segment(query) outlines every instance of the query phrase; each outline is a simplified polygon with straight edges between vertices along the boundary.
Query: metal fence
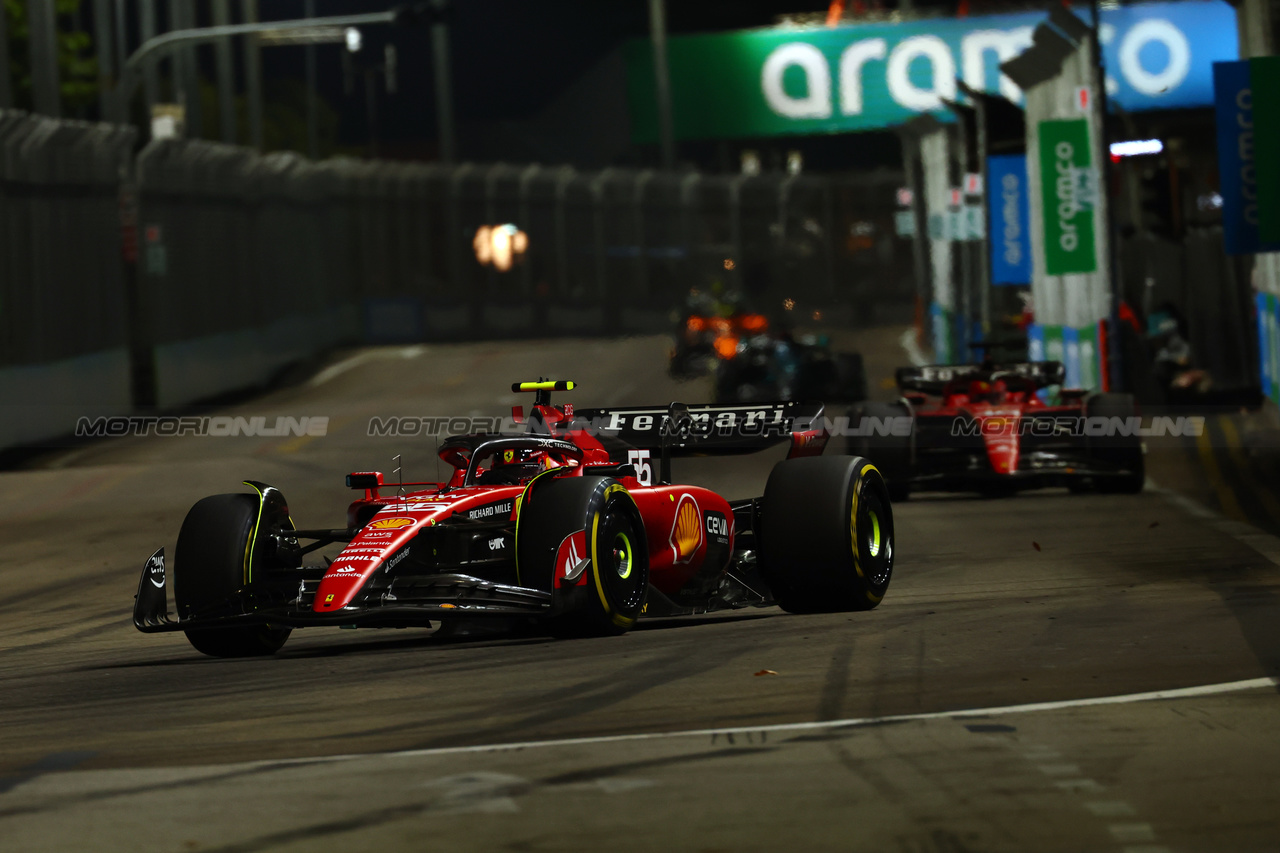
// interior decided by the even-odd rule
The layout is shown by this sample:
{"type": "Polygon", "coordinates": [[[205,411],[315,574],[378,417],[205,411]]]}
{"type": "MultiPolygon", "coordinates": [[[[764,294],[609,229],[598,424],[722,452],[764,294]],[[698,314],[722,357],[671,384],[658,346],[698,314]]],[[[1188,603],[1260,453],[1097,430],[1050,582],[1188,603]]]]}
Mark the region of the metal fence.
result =
{"type": "Polygon", "coordinates": [[[26,365],[52,362],[125,346],[126,312],[118,201],[122,173],[132,156],[135,135],[132,128],[56,120],[0,110],[0,365],[26,365]]]}
{"type": "Polygon", "coordinates": [[[27,116],[6,110],[0,114],[0,448],[37,440],[71,430],[77,410],[87,405],[106,415],[130,408],[127,304],[118,199],[122,173],[133,155],[133,129],[27,116]]]}
{"type": "MultiPolygon", "coordinates": [[[[672,329],[673,314],[695,289],[739,295],[745,307],[781,313],[785,301],[802,320],[836,324],[873,323],[885,308],[908,305],[915,294],[908,244],[893,235],[893,193],[900,176],[712,175],[617,169],[589,172],[539,165],[432,165],[338,159],[312,163],[292,154],[259,155],[248,149],[200,141],[162,140],[136,152],[132,129],[4,113],[0,115],[0,221],[5,225],[0,262],[0,392],[10,401],[31,396],[32,386],[65,384],[72,398],[83,389],[65,376],[15,374],[24,365],[47,367],[85,357],[107,358],[112,404],[176,406],[265,382],[281,367],[340,342],[475,339],[485,337],[650,333],[672,329]],[[512,222],[528,235],[528,250],[508,272],[478,263],[471,246],[478,228],[512,222]]],[[[0,446],[32,438],[29,431],[0,434],[0,446]]]]}
{"type": "Polygon", "coordinates": [[[751,178],[618,170],[582,173],[566,168],[505,165],[448,167],[339,160],[310,163],[288,154],[259,157],[243,149],[208,143],[161,143],[149,145],[138,160],[144,252],[166,259],[147,264],[147,299],[154,304],[157,342],[229,331],[269,317],[377,300],[403,299],[404,310],[422,314],[402,328],[418,328],[426,338],[565,333],[619,333],[666,330],[669,312],[694,288],[716,286],[769,306],[789,297],[816,310],[835,308],[841,317],[866,319],[877,303],[911,300],[907,246],[892,237],[891,174],[875,182],[774,175],[751,178]],[[529,249],[509,273],[476,262],[471,243],[478,227],[513,222],[529,235],[529,249]]]}

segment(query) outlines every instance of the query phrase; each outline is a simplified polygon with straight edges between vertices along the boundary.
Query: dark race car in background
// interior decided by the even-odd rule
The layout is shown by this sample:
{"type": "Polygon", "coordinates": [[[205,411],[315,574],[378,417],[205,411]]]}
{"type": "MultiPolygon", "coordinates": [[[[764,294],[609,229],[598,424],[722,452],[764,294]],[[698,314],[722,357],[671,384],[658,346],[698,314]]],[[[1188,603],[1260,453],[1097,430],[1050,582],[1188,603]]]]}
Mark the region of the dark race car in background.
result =
{"type": "Polygon", "coordinates": [[[685,316],[675,335],[675,344],[671,352],[670,371],[675,378],[689,378],[710,372],[714,379],[714,402],[722,404],[735,404],[780,400],[821,400],[829,402],[856,402],[866,398],[866,380],[862,356],[855,352],[833,352],[825,335],[778,332],[762,314],[733,314],[727,317],[690,314],[685,316]]]}
{"type": "Polygon", "coordinates": [[[790,611],[864,610],[877,606],[887,589],[893,569],[893,517],[884,481],[868,460],[821,455],[828,439],[822,405],[782,402],[745,407],[685,406],[577,410],[551,404],[551,391],[572,389],[574,383],[540,381],[512,386],[537,395],[531,411],[512,410],[519,432],[453,436],[442,443],[438,456],[453,469],[447,483],[386,483],[380,472],[349,473],[346,483],[363,494],[347,507],[345,525],[332,529],[296,529],[281,491],[263,483],[245,481],[254,493],[215,495],[196,502],[182,524],[170,579],[162,547],[146,562],[136,596],[133,621],[140,632],[183,631],[195,649],[215,657],[272,654],[296,627],[423,627],[489,619],[539,624],[556,636],[620,634],[642,615],[669,616],[775,603],[790,611]],[[760,497],[730,501],[708,488],[671,482],[672,458],[746,453],[789,442],[788,458],[775,465],[760,497]],[[310,562],[307,555],[338,542],[343,548],[331,562],[310,562]],[[167,589],[172,583],[177,616],[168,612],[167,589]]]}
{"type": "Polygon", "coordinates": [[[886,479],[893,501],[905,500],[913,490],[973,491],[991,495],[1009,494],[1021,489],[1062,486],[1077,490],[1134,493],[1142,490],[1145,474],[1142,442],[1136,428],[1138,414],[1134,399],[1127,394],[1093,393],[1077,389],[1060,389],[1054,402],[1045,402],[1037,392],[1064,383],[1064,366],[1057,362],[1025,362],[1002,364],[979,364],[901,368],[895,373],[901,398],[894,403],[864,403],[851,409],[848,452],[871,459],[886,479]]]}

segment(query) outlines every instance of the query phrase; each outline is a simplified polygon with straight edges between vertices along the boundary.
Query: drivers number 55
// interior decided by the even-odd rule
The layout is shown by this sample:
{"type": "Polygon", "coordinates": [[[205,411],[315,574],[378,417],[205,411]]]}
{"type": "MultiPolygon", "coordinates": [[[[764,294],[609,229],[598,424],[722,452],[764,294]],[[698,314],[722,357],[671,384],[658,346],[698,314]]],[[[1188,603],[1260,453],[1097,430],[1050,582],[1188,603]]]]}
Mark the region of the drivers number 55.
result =
{"type": "Polygon", "coordinates": [[[628,463],[635,467],[637,479],[644,486],[652,486],[652,468],[649,462],[651,455],[651,450],[632,450],[628,452],[628,463]]]}

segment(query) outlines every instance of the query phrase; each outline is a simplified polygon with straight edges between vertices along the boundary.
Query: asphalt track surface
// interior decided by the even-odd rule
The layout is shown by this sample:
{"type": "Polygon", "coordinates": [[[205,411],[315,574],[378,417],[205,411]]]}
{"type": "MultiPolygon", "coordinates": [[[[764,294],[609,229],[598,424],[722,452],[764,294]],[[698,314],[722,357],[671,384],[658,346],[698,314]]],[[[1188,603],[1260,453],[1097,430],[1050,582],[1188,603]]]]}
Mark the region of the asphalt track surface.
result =
{"type": "MultiPolygon", "coordinates": [[[[140,566],[158,545],[172,550],[186,508],[203,495],[237,490],[245,477],[281,487],[300,526],[340,526],[348,499],[345,472],[391,467],[400,453],[409,479],[434,478],[432,441],[367,437],[370,416],[500,414],[517,401],[509,382],[545,375],[579,380],[578,406],[699,401],[706,387],[666,378],[661,338],[373,349],[340,354],[309,381],[218,411],[247,416],[329,416],[329,435],[315,438],[124,438],[52,455],[0,479],[0,850],[881,850],[911,853],[1048,850],[1160,851],[1277,850],[1280,779],[1280,542],[1153,487],[1138,496],[1085,496],[1050,490],[1005,500],[923,495],[896,507],[898,569],[884,604],[870,613],[795,616],[770,608],[697,618],[645,621],[623,638],[559,641],[533,636],[434,637],[427,630],[299,630],[274,658],[220,661],[199,656],[179,634],[141,636],[129,621],[140,566]]],[[[779,451],[747,458],[677,463],[675,474],[737,497],[758,493],[779,451]]],[[[863,336],[874,385],[903,354],[889,332],[863,336]]]]}

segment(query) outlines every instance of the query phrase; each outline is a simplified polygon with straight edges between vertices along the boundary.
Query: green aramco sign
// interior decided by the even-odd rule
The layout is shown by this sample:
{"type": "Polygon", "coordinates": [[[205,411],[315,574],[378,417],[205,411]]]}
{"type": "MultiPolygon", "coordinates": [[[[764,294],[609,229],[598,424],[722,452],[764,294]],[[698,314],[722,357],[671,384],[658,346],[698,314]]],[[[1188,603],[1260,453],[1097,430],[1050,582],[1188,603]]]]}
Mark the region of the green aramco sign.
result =
{"type": "Polygon", "coordinates": [[[1081,119],[1046,120],[1039,123],[1039,153],[1046,271],[1048,275],[1090,273],[1097,270],[1094,221],[1094,201],[1097,191],[1097,170],[1093,168],[1087,120],[1081,119]]]}

